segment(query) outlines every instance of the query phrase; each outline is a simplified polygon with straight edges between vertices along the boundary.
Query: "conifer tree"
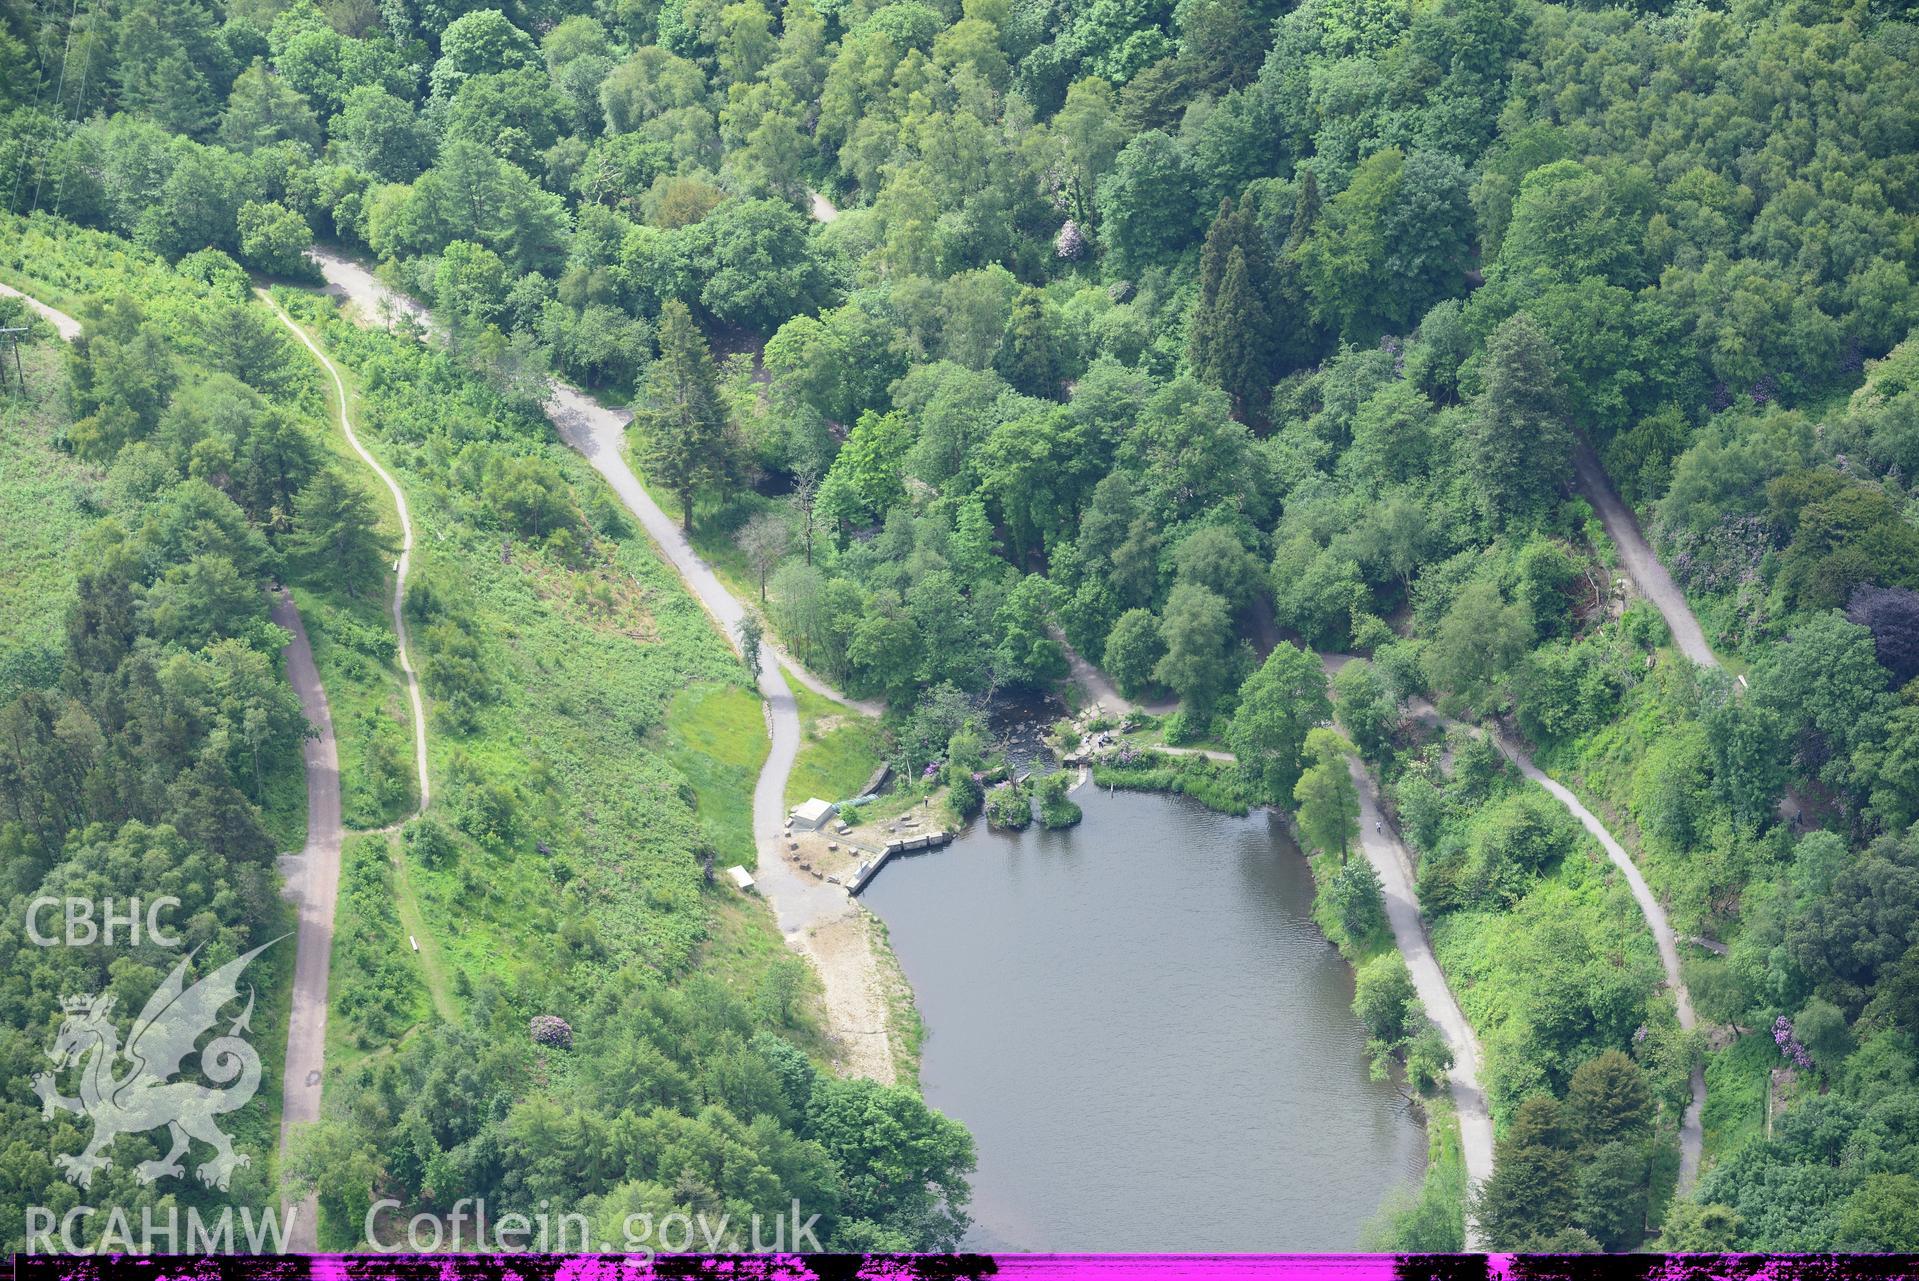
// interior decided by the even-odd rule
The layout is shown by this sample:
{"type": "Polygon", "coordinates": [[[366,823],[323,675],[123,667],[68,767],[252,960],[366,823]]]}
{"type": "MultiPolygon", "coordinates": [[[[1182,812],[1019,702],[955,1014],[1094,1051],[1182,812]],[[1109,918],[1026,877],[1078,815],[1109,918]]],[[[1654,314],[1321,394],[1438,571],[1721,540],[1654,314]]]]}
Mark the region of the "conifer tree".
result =
{"type": "Polygon", "coordinates": [[[352,592],[378,580],[392,545],[377,529],[372,506],[363,492],[345,480],[336,468],[321,469],[296,496],[293,529],[288,548],[333,587],[352,592]]]}
{"type": "Polygon", "coordinates": [[[684,302],[670,300],[662,307],[659,334],[660,356],[648,372],[646,400],[635,416],[634,426],[640,433],[642,461],[652,477],[674,494],[681,504],[683,530],[692,532],[697,491],[724,480],[732,470],[729,460],[731,446],[725,409],[709,349],[684,302]]]}
{"type": "Polygon", "coordinates": [[[1230,199],[1225,199],[1202,248],[1199,297],[1189,329],[1189,360],[1198,376],[1228,392],[1240,421],[1261,423],[1275,375],[1275,345],[1270,302],[1273,285],[1272,259],[1263,233],[1245,201],[1236,208],[1230,199]]]}
{"type": "Polygon", "coordinates": [[[1526,313],[1521,312],[1501,324],[1487,340],[1482,368],[1483,388],[1466,428],[1464,441],[1488,515],[1502,525],[1542,510],[1569,484],[1572,474],[1573,437],[1564,415],[1566,396],[1558,350],[1526,313]]]}
{"type": "Polygon", "coordinates": [[[998,358],[998,372],[1017,390],[1029,396],[1051,399],[1059,395],[1060,374],[1058,357],[1048,328],[1043,295],[1038,289],[1024,289],[1015,300],[998,358]]]}
{"type": "Polygon", "coordinates": [[[1216,381],[1232,398],[1236,415],[1242,422],[1263,422],[1275,378],[1272,318],[1261,290],[1255,286],[1254,274],[1241,247],[1233,247],[1213,310],[1224,339],[1215,350],[1212,373],[1216,381]]]}
{"type": "Polygon", "coordinates": [[[204,135],[214,122],[217,108],[206,76],[194,62],[181,37],[191,33],[192,24],[172,6],[152,0],[134,6],[120,24],[116,53],[120,107],[149,117],[171,131],[191,136],[204,135]]]}
{"type": "Polygon", "coordinates": [[[1487,1243],[1496,1250],[1527,1250],[1571,1226],[1576,1192],[1573,1153],[1561,1122],[1560,1105],[1550,1095],[1535,1095],[1521,1102],[1496,1146],[1494,1172],[1481,1188],[1472,1213],[1487,1243]]]}
{"type": "Polygon", "coordinates": [[[1281,254],[1282,258],[1291,258],[1317,223],[1320,215],[1322,202],[1318,190],[1316,176],[1312,169],[1306,169],[1302,175],[1300,187],[1295,199],[1295,207],[1287,238],[1282,247],[1281,254]]]}
{"type": "Polygon", "coordinates": [[[1275,363],[1282,374],[1309,366],[1320,356],[1324,347],[1323,337],[1313,323],[1298,260],[1298,251],[1319,220],[1321,205],[1315,174],[1309,169],[1303,173],[1288,234],[1274,269],[1272,314],[1275,327],[1275,363]]]}

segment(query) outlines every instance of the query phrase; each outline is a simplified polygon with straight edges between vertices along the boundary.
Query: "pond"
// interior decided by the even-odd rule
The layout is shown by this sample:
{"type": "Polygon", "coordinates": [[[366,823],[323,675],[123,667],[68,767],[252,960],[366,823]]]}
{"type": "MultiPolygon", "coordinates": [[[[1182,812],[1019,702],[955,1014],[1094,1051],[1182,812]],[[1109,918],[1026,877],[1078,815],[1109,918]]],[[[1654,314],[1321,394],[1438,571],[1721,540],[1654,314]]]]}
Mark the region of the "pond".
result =
{"type": "Polygon", "coordinates": [[[977,822],[946,849],[890,862],[862,897],[885,922],[926,1024],[921,1080],[929,1104],[967,1124],[979,1146],[969,1247],[1005,1251],[1330,1251],[1355,1249],[1364,1225],[1391,1191],[1418,1183],[1425,1154],[1423,1126],[1392,1084],[1369,1079],[1363,1029],[1351,1013],[1352,972],[1310,920],[1311,873],[1276,814],[1224,817],[1177,796],[1100,792],[1090,784],[1074,792],[1086,818],[1071,831],[998,833],[977,822]]]}

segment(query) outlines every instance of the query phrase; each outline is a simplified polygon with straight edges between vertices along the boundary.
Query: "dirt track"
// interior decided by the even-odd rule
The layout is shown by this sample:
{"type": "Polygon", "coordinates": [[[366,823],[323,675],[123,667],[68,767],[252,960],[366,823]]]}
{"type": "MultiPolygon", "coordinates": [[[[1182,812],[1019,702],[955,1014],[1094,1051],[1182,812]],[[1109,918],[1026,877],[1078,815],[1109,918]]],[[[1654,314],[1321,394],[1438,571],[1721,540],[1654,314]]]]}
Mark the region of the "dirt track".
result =
{"type": "MultiPolygon", "coordinates": [[[[754,836],[760,855],[755,883],[771,905],[787,943],[811,962],[822,983],[829,1033],[840,1046],[840,1068],[848,1074],[892,1082],[895,1076],[890,1033],[890,1002],[896,982],[875,951],[871,922],[843,888],[811,880],[794,867],[784,852],[785,786],[799,748],[802,727],[787,675],[812,690],[876,715],[880,706],[844,698],[769,642],[759,679],[771,746],[753,796],[754,836]]],[[[624,459],[623,448],[629,415],[605,407],[572,387],[555,381],[545,407],[560,436],[598,470],[708,613],[729,644],[735,644],[745,609],[648,494],[624,459]]],[[[431,324],[419,305],[391,291],[361,264],[331,253],[314,251],[332,294],[347,298],[372,322],[403,314],[431,324]]]]}
{"type": "Polygon", "coordinates": [[[0,283],[0,295],[21,299],[28,308],[52,324],[61,340],[70,342],[78,338],[83,327],[77,320],[10,286],[0,283]]]}
{"type": "MultiPolygon", "coordinates": [[[[842,887],[808,879],[792,862],[784,849],[785,788],[799,750],[802,729],[796,703],[782,669],[791,662],[772,645],[762,645],[767,656],[758,677],[771,746],[755,786],[752,827],[760,858],[755,883],[772,906],[787,943],[812,961],[822,983],[830,1033],[840,1045],[843,1071],[890,1082],[894,1077],[889,1027],[888,980],[872,947],[871,926],[862,909],[842,887]]],[[[556,383],[545,407],[561,437],[599,471],[732,644],[746,611],[640,483],[622,455],[628,415],[606,408],[574,389],[556,383]]]]}
{"type": "Polygon", "coordinates": [[[1575,454],[1578,489],[1594,508],[1620,556],[1622,564],[1638,591],[1658,608],[1667,624],[1677,648],[1694,662],[1711,668],[1719,664],[1684,596],[1645,539],[1636,520],[1619,498],[1589,444],[1582,439],[1575,454]]]}
{"type": "MultiPolygon", "coordinates": [[[[339,878],[342,834],[337,752],[324,693],[300,618],[287,597],[280,604],[292,621],[283,623],[297,638],[287,650],[289,675],[309,719],[322,736],[306,744],[309,817],[308,843],[299,861],[297,881],[289,874],[288,889],[299,905],[299,927],[283,1092],[281,1151],[283,1159],[294,1127],[319,1120],[324,1070],[331,948],[339,878]],[[321,817],[330,827],[316,826],[321,817]]],[[[414,535],[403,493],[390,474],[367,451],[352,428],[344,383],[336,367],[320,348],[263,290],[258,295],[319,362],[335,384],[341,430],[355,453],[384,481],[394,500],[403,536],[391,605],[399,662],[406,679],[413,718],[420,813],[430,802],[425,715],[404,617],[404,600],[414,535]]],[[[290,1239],[295,1250],[317,1249],[317,1200],[310,1196],[299,1208],[290,1239]]]]}
{"type": "MultiPolygon", "coordinates": [[[[302,853],[284,860],[285,892],[297,908],[296,958],[282,1089],[281,1156],[283,1166],[293,1128],[319,1119],[324,1067],[330,960],[343,838],[338,757],[329,708],[303,622],[285,589],[274,594],[272,619],[293,636],[284,653],[288,678],[316,735],[303,744],[307,797],[307,837],[302,853]]],[[[303,1251],[317,1249],[317,1202],[310,1196],[298,1209],[289,1237],[290,1248],[303,1251]]]]}

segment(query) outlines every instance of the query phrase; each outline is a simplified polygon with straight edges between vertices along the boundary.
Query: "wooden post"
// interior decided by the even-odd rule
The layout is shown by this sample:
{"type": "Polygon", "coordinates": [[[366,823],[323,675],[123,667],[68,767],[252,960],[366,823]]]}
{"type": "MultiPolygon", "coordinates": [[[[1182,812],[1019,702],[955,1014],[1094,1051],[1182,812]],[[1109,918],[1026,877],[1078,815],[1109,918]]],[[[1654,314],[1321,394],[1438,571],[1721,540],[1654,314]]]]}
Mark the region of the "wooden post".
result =
{"type": "MultiPolygon", "coordinates": [[[[30,332],[25,328],[0,328],[0,338],[6,341],[13,357],[17,377],[21,390],[25,392],[24,372],[19,350],[20,337],[30,332]]],[[[0,386],[4,386],[4,357],[0,355],[0,386]]]]}

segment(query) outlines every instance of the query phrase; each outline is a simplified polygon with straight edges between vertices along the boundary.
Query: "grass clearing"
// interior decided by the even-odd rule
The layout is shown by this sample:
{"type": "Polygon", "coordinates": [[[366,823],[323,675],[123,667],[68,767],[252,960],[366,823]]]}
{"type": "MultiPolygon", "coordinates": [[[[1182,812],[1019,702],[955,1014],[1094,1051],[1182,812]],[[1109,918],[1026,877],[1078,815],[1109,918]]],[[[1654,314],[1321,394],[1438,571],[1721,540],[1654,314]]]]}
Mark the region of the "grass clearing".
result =
{"type": "Polygon", "coordinates": [[[348,837],[343,847],[340,890],[336,912],[330,976],[326,1056],[329,1075],[347,1071],[372,1056],[390,1051],[426,1018],[431,1008],[418,956],[413,952],[396,903],[395,871],[389,850],[394,838],[388,833],[364,833],[348,837]]]}
{"type": "Polygon", "coordinates": [[[802,744],[786,786],[785,802],[789,807],[812,797],[838,802],[856,798],[884,758],[885,732],[878,720],[789,681],[793,687],[802,725],[802,744]]]}
{"type": "Polygon", "coordinates": [[[401,925],[409,937],[409,950],[417,943],[417,957],[435,1015],[443,1022],[456,1022],[461,1012],[460,1004],[454,994],[437,938],[426,926],[403,852],[403,841],[389,839],[388,854],[392,870],[393,902],[401,925]]]}
{"type": "Polygon", "coordinates": [[[697,819],[722,865],[758,866],[752,827],[752,799],[757,777],[769,751],[762,702],[754,693],[737,684],[705,684],[687,688],[674,696],[658,739],[667,759],[685,778],[695,793],[697,819]]]}
{"type": "MultiPolygon", "coordinates": [[[[1656,948],[1628,889],[1594,842],[1582,835],[1578,847],[1544,875],[1509,910],[1458,910],[1428,921],[1435,954],[1482,1047],[1482,1081],[1496,1120],[1505,1120],[1510,1108],[1542,1081],[1537,1075],[1547,1058],[1538,1028],[1567,1013],[1567,992],[1541,986],[1545,959],[1571,967],[1566,974],[1604,975],[1609,988],[1605,999],[1623,1000],[1658,989],[1660,976],[1656,948]]],[[[1648,1083],[1674,1118],[1684,1100],[1685,1075],[1671,1079],[1652,1076],[1648,1083]]],[[[1662,998],[1648,1005],[1670,1022],[1671,1005],[1662,998]]],[[[1606,1047],[1596,1042],[1569,1055],[1575,1061],[1606,1047]]]]}
{"type": "Polygon", "coordinates": [[[9,699],[22,689],[49,685],[58,678],[65,647],[64,623],[77,575],[73,546],[101,515],[100,473],[57,446],[72,423],[66,406],[67,374],[64,346],[48,330],[45,336],[20,348],[20,365],[27,386],[21,391],[11,366],[4,371],[8,384],[0,394],[0,698],[9,699]]]}
{"type": "Polygon", "coordinates": [[[1704,1160],[1708,1165],[1722,1161],[1766,1134],[1766,1115],[1771,1069],[1781,1063],[1779,1051],[1769,1035],[1757,1031],[1741,1037],[1722,1052],[1709,1057],[1706,1070],[1707,1102],[1702,1114],[1704,1160]]]}
{"type": "Polygon", "coordinates": [[[435,780],[433,815],[452,837],[451,851],[430,864],[406,849],[402,872],[456,1002],[483,982],[530,1003],[541,990],[591,991],[634,960],[671,974],[686,971],[707,943],[712,909],[730,902],[731,891],[707,885],[697,851],[708,843],[738,860],[751,855],[750,795],[766,746],[760,709],[740,664],[640,529],[620,515],[587,463],[558,442],[532,405],[509,405],[456,362],[403,336],[356,327],[312,294],[281,291],[282,303],[314,333],[357,390],[356,430],[406,491],[417,538],[408,617],[429,701],[429,761],[435,780]],[[531,539],[509,527],[490,503],[478,460],[496,454],[536,460],[555,477],[570,517],[568,540],[531,539]],[[453,461],[452,440],[464,441],[470,463],[453,461]]]}

